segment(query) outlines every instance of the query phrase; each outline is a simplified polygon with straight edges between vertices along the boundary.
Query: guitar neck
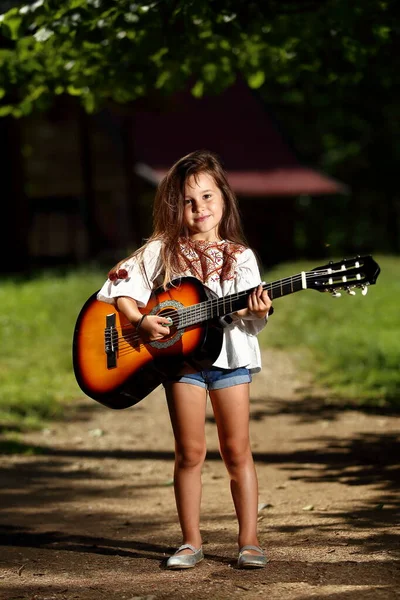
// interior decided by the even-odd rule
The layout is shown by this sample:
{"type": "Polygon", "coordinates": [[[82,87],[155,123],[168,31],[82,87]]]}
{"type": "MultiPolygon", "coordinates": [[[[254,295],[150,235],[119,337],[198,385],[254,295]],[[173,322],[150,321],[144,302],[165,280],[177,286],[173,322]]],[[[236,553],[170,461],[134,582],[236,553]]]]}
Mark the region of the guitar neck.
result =
{"type": "MultiPolygon", "coordinates": [[[[186,327],[192,325],[217,318],[220,318],[238,311],[247,307],[248,297],[254,288],[252,288],[241,292],[220,298],[212,299],[186,308],[179,312],[184,312],[181,319],[182,326],[186,327]]],[[[270,298],[273,300],[286,295],[294,293],[307,288],[307,273],[303,272],[297,275],[272,282],[263,284],[263,289],[267,291],[270,298]]]]}

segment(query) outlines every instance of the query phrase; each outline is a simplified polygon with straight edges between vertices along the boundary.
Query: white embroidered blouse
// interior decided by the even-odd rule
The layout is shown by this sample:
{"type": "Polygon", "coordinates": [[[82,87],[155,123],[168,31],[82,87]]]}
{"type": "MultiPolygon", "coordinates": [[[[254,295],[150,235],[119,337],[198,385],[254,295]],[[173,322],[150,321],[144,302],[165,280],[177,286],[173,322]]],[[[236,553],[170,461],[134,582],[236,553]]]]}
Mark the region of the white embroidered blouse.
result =
{"type": "MultiPolygon", "coordinates": [[[[180,245],[180,257],[181,271],[177,276],[194,276],[220,297],[240,292],[257,286],[261,281],[259,270],[255,256],[250,248],[225,240],[217,242],[197,241],[182,239],[180,245]]],[[[153,290],[163,284],[163,272],[160,257],[161,241],[153,241],[144,249],[142,267],[134,256],[119,266],[124,278],[106,281],[97,296],[98,300],[110,303],[115,305],[115,298],[125,296],[133,298],[140,307],[145,307],[153,290]]],[[[266,324],[266,318],[255,318],[249,319],[237,319],[224,328],[223,344],[219,357],[214,363],[215,367],[230,369],[246,366],[253,374],[261,370],[261,359],[257,335],[266,324]]]]}

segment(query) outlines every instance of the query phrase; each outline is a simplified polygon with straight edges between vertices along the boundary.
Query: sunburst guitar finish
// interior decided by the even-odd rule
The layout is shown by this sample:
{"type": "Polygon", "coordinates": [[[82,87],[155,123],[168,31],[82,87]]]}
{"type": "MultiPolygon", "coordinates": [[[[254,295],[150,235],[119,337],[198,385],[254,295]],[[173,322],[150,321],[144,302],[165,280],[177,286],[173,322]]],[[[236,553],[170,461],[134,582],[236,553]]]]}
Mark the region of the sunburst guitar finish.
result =
{"type": "Polygon", "coordinates": [[[90,297],[81,310],[75,328],[73,344],[73,362],[76,379],[84,393],[101,403],[113,409],[125,408],[139,402],[161,383],[166,376],[187,367],[197,370],[211,366],[218,356],[222,346],[222,330],[218,323],[206,321],[185,326],[184,316],[186,307],[201,305],[211,297],[209,292],[196,278],[185,278],[170,287],[165,291],[161,288],[154,292],[142,314],[157,315],[171,318],[174,324],[170,328],[170,335],[154,342],[144,343],[140,340],[136,330],[124,316],[111,305],[97,300],[97,293],[90,297]]]}

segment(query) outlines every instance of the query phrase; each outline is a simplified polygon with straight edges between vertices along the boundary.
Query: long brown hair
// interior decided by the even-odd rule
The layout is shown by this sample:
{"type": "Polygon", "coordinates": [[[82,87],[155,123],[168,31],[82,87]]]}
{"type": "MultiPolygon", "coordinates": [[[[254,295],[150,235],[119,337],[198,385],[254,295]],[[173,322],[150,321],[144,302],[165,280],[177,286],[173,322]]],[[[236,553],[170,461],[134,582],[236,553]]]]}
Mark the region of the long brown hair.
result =
{"type": "MultiPolygon", "coordinates": [[[[138,256],[139,260],[148,244],[155,240],[162,240],[161,259],[164,269],[164,286],[179,274],[179,254],[177,250],[180,238],[189,238],[189,233],[184,223],[184,194],[186,182],[190,177],[205,173],[212,176],[223,197],[224,204],[222,218],[219,224],[218,233],[221,239],[225,239],[237,243],[247,245],[242,229],[236,196],[228,183],[226,174],[217,155],[207,150],[197,150],[183,157],[174,164],[162,180],[158,186],[153,207],[153,233],[144,246],[135,252],[129,257],[138,256]]],[[[109,278],[115,278],[116,273],[120,266],[127,258],[117,264],[109,273],[109,278]]]]}

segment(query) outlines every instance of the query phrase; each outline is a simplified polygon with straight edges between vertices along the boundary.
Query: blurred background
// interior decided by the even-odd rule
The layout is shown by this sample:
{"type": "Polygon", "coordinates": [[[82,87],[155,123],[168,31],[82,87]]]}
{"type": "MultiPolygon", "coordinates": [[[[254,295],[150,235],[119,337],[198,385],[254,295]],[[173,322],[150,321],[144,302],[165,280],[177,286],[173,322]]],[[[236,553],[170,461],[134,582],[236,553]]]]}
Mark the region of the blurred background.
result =
{"type": "Polygon", "coordinates": [[[400,151],[399,72],[394,58],[398,41],[399,22],[394,1],[356,0],[266,2],[200,1],[163,1],[148,3],[96,0],[16,2],[0,0],[0,125],[3,234],[0,239],[0,270],[2,274],[2,400],[4,420],[53,414],[60,400],[73,399],[79,392],[71,374],[70,345],[74,322],[85,299],[101,285],[110,266],[142,244],[151,231],[153,198],[158,182],[176,159],[196,149],[207,148],[219,153],[238,198],[248,243],[257,250],[267,280],[345,256],[373,253],[383,272],[374,293],[364,299],[344,299],[339,308],[312,292],[282,301],[267,336],[269,345],[305,350],[309,368],[332,389],[332,395],[359,404],[399,406],[399,324],[397,297],[400,268],[400,203],[397,177],[400,151]]]}
{"type": "Polygon", "coordinates": [[[75,264],[92,259],[116,257],[138,245],[151,232],[151,205],[156,185],[173,162],[193,149],[210,148],[221,156],[239,200],[249,243],[257,249],[266,266],[297,257],[318,257],[370,251],[398,253],[400,208],[397,175],[399,152],[398,71],[392,59],[397,33],[391,2],[359,2],[350,7],[342,1],[321,3],[305,2],[272,3],[240,2],[158,2],[143,6],[127,2],[67,2],[62,10],[45,1],[23,2],[2,1],[2,100],[0,133],[5,157],[1,165],[3,216],[13,234],[5,241],[1,256],[3,272],[24,270],[28,267],[75,264]]]}

